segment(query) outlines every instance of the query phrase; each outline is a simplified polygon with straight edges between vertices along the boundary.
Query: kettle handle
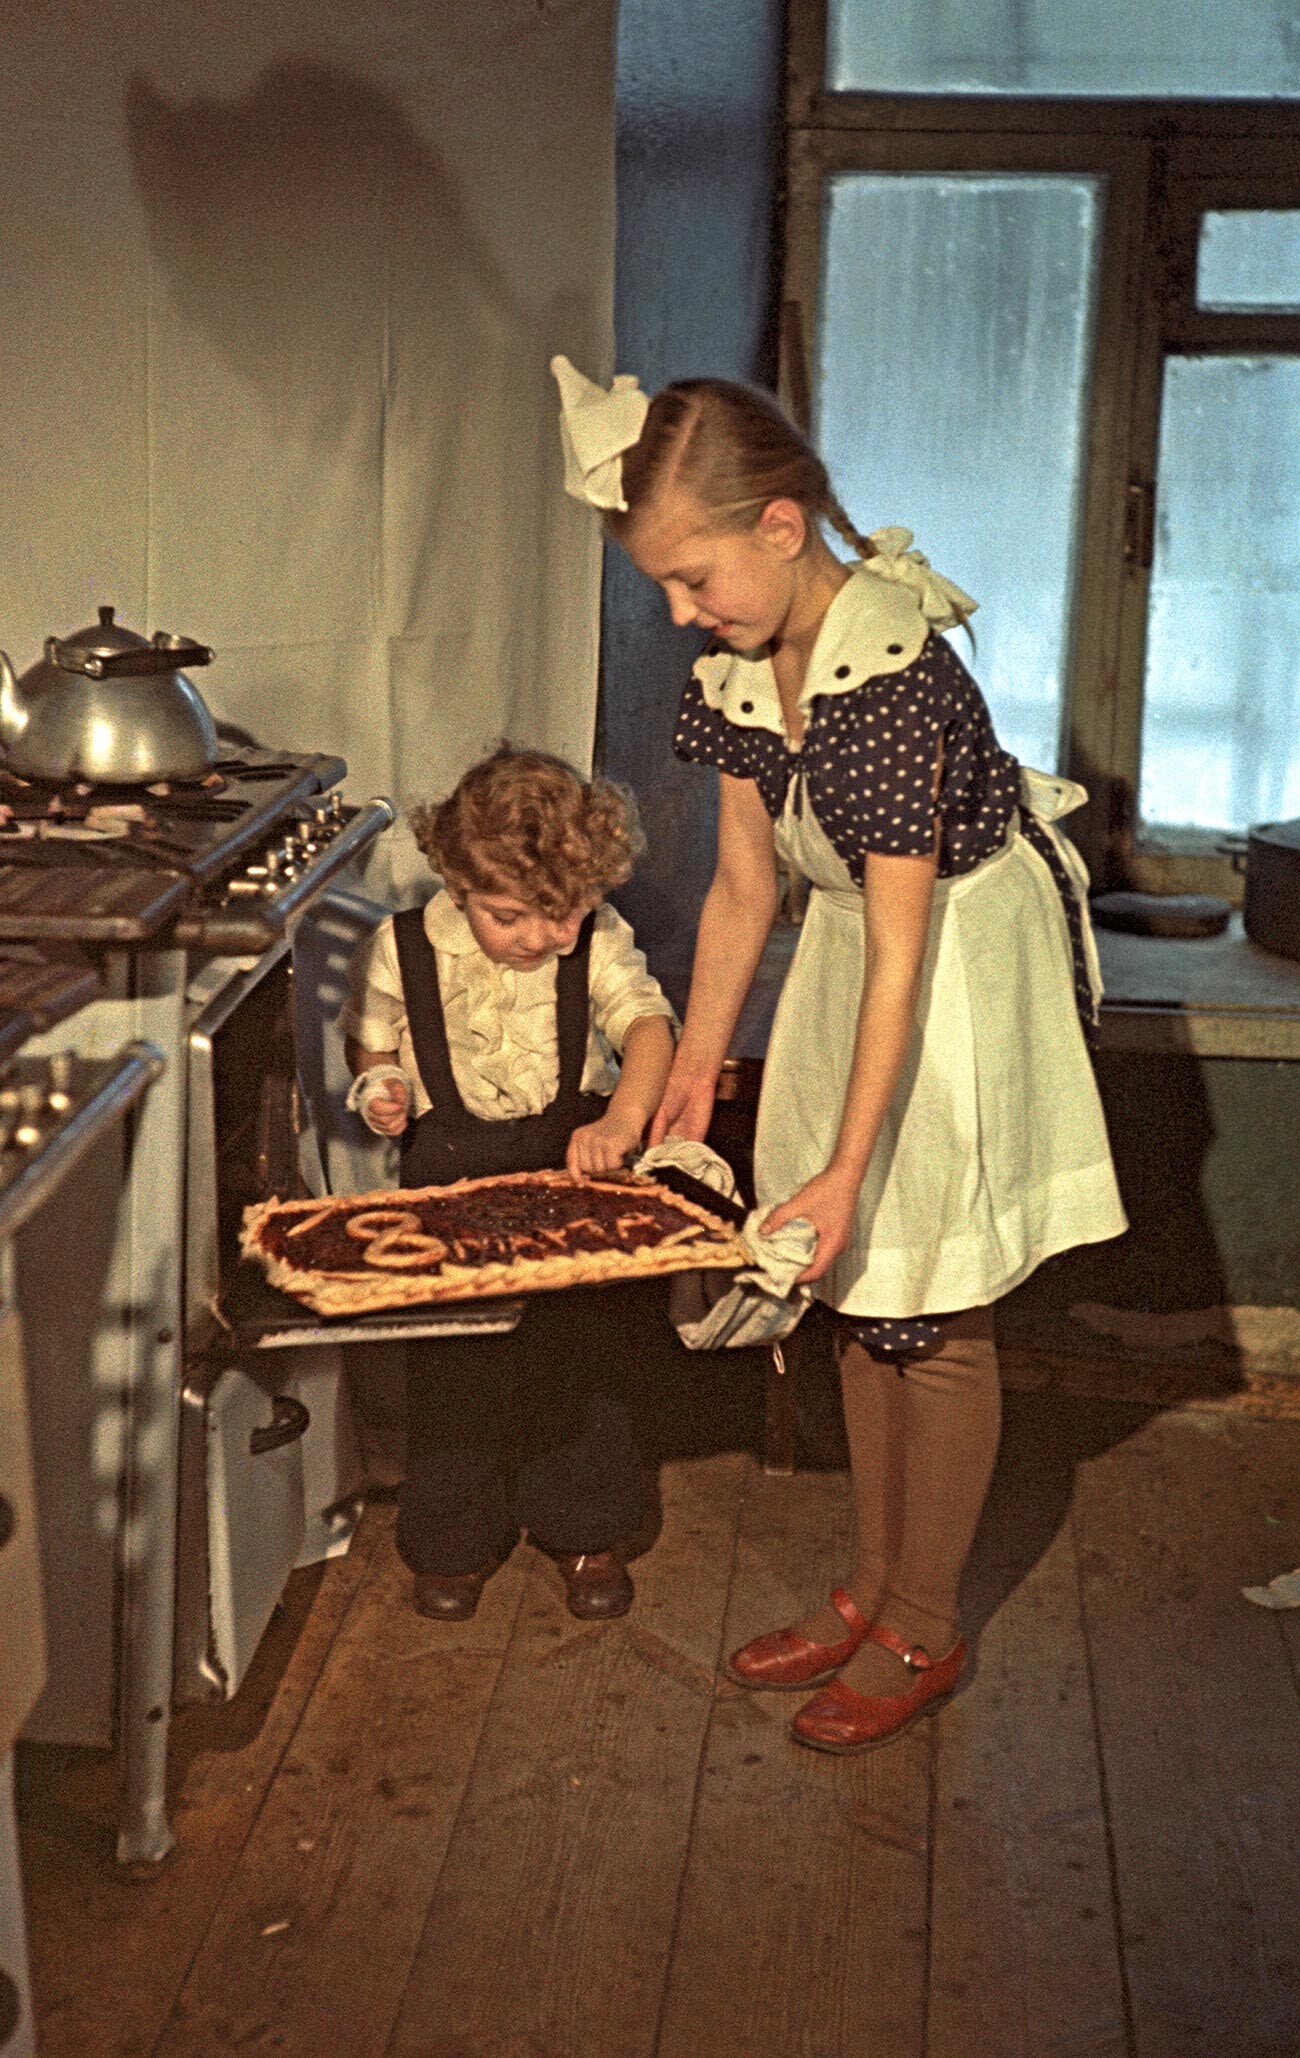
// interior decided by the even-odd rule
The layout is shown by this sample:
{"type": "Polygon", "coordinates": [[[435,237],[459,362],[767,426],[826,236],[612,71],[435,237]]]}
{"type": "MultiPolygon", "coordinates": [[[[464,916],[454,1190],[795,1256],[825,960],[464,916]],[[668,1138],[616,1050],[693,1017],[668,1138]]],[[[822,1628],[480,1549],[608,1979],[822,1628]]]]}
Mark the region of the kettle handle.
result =
{"type": "Polygon", "coordinates": [[[193,666],[208,664],[213,660],[213,650],[187,638],[170,636],[156,632],[152,645],[99,654],[52,637],[46,640],[45,651],[47,660],[61,669],[97,679],[122,675],[141,676],[168,673],[177,670],[182,663],[193,666]]]}

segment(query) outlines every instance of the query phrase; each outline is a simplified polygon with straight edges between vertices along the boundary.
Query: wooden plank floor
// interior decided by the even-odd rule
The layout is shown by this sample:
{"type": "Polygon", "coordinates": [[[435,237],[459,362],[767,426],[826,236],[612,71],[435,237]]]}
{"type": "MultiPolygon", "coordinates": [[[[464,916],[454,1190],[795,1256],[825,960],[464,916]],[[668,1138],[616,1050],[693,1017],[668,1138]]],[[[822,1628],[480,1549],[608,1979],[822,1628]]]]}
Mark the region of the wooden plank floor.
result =
{"type": "Polygon", "coordinates": [[[1062,2058],[1298,2058],[1300,2034],[1300,1619],[1247,1605],[1238,1589],[1300,1564],[1300,1420],[1191,1408],[1169,1412],[1046,1388],[1008,1393],[1004,1448],[967,1584],[976,1663],[952,1707],[883,1751],[843,1760],[796,1749],[784,1736],[792,1697],[747,1694],[719,1676],[724,1650],[823,1593],[843,1566],[847,1483],[834,1468],[768,1478],[747,1451],[709,1446],[662,1466],[662,1531],[637,1566],[638,1604],[624,1623],[582,1626],[566,1615],[553,1569],[522,1544],[471,1624],[440,1628],[410,1611],[388,1503],[371,1504],[349,1555],[295,1579],[252,1674],[229,1708],[183,1712],[174,1724],[176,1854],[149,1878],[119,1874],[111,1862],[113,1761],[98,1754],[23,1750],[21,1802],[42,2058],[205,2058],[227,2052],[310,2058],[1062,2058]]]}

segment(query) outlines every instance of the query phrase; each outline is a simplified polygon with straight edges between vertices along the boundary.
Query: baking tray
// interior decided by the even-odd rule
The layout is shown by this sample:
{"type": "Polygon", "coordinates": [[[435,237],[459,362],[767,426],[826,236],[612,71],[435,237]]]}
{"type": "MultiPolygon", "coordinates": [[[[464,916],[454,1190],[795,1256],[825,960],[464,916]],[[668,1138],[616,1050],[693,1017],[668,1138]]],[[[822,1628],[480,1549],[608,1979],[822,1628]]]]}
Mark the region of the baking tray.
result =
{"type": "Polygon", "coordinates": [[[269,1284],[260,1265],[250,1260],[240,1260],[221,1293],[218,1317],[222,1333],[212,1350],[220,1353],[361,1342],[410,1341],[426,1338],[507,1333],[518,1325],[527,1302],[521,1297],[463,1302],[325,1318],[269,1284]]]}
{"type": "MultiPolygon", "coordinates": [[[[325,1317],[270,1284],[259,1262],[241,1258],[226,1282],[216,1315],[223,1334],[213,1349],[227,1351],[503,1333],[516,1328],[530,1296],[456,1301],[356,1315],[325,1317]]],[[[746,1209],[737,1201],[725,1199],[706,1185],[674,1167],[656,1167],[651,1175],[671,1191],[700,1205],[736,1228],[745,1221],[746,1209]]]]}

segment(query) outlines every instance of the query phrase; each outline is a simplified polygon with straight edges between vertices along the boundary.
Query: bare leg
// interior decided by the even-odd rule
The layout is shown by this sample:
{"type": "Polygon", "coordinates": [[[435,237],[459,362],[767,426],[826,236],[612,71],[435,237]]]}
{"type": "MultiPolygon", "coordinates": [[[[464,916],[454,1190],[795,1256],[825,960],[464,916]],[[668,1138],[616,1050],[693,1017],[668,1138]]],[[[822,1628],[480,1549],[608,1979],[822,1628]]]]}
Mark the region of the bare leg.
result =
{"type": "MultiPolygon", "coordinates": [[[[902,1379],[892,1369],[887,1373],[903,1391],[902,1527],[876,1620],[936,1658],[946,1654],[957,1638],[957,1589],[991,1479],[1000,1434],[1000,1388],[991,1309],[984,1308],[948,1318],[944,1346],[935,1356],[908,1364],[902,1379]]],[[[887,1695],[907,1692],[916,1677],[892,1653],[868,1641],[840,1674],[845,1684],[861,1693],[887,1695]]]]}

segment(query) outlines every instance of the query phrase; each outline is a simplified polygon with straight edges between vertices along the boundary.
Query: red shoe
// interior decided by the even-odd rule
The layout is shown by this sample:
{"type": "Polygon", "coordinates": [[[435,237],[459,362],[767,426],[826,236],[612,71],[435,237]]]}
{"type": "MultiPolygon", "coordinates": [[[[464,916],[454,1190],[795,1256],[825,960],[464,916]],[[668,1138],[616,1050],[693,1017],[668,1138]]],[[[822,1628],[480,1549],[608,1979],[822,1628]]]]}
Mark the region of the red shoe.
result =
{"type": "Polygon", "coordinates": [[[830,1597],[850,1632],[844,1640],[830,1645],[815,1642],[786,1627],[755,1638],[733,1653],[723,1668],[727,1676],[743,1686],[768,1690],[791,1690],[818,1685],[833,1678],[835,1672],[855,1653],[871,1628],[845,1588],[836,1588],[830,1597]]]}
{"type": "Polygon", "coordinates": [[[923,1715],[932,1714],[951,1696],[960,1677],[966,1657],[966,1644],[960,1637],[945,1657],[934,1661],[921,1647],[910,1647],[890,1629],[876,1625],[867,1630],[868,1637],[891,1651],[920,1676],[908,1693],[890,1696],[865,1695],[836,1679],[797,1712],[789,1731],[796,1741],[827,1752],[848,1753],[880,1746],[905,1730],[923,1715]]]}

